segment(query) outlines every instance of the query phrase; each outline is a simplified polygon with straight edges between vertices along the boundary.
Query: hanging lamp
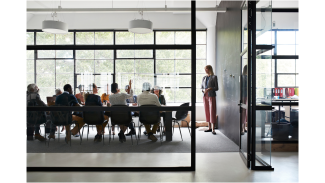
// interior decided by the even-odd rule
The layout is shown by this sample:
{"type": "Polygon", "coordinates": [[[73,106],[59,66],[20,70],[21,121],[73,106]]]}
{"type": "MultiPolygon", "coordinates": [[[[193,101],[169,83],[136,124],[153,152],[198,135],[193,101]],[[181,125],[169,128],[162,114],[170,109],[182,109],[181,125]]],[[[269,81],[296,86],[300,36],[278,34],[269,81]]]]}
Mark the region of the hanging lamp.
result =
{"type": "Polygon", "coordinates": [[[134,33],[138,34],[142,34],[151,33],[153,30],[153,23],[149,20],[145,20],[143,19],[143,11],[139,11],[139,13],[142,17],[141,19],[130,20],[129,25],[128,31],[134,33]]]}
{"type": "MultiPolygon", "coordinates": [[[[42,31],[54,34],[64,34],[68,33],[68,24],[62,21],[56,20],[54,18],[58,16],[56,12],[57,11],[55,11],[51,13],[51,16],[53,20],[44,20],[42,23],[42,31]]],[[[58,6],[59,11],[61,8],[61,0],[60,2],[60,6],[58,6]]]]}

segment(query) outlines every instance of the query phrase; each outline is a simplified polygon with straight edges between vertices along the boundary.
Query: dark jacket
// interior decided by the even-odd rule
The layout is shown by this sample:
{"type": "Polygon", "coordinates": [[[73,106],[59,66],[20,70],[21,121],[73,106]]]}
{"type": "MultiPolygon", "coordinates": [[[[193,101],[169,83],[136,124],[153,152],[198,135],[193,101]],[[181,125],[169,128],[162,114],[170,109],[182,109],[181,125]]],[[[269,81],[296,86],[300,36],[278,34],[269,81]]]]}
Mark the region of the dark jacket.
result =
{"type": "MultiPolygon", "coordinates": [[[[86,99],[85,104],[85,106],[103,106],[103,104],[102,104],[100,96],[93,94],[89,94],[86,99]]],[[[103,111],[103,115],[104,113],[106,111],[103,111]]]]}
{"type": "Polygon", "coordinates": [[[159,98],[158,98],[161,105],[166,105],[166,101],[164,95],[160,95],[159,98]]]}
{"type": "MultiPolygon", "coordinates": [[[[218,87],[218,80],[216,75],[212,75],[211,77],[210,75],[210,78],[208,82],[208,88],[212,88],[212,90],[208,92],[208,96],[211,97],[215,97],[216,95],[216,90],[217,92],[219,88],[218,87]]],[[[204,95],[204,92],[206,84],[206,80],[207,76],[204,76],[202,80],[201,88],[204,95]]]]}

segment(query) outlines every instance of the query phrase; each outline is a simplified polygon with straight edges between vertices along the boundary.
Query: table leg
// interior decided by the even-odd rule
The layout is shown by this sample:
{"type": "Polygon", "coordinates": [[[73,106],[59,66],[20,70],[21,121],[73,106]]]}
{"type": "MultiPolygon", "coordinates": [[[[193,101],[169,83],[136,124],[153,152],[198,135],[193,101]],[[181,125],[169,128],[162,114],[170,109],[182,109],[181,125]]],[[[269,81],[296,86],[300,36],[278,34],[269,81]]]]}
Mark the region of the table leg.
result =
{"type": "Polygon", "coordinates": [[[165,116],[165,123],[166,137],[166,141],[172,141],[172,111],[166,111],[165,116]]]}

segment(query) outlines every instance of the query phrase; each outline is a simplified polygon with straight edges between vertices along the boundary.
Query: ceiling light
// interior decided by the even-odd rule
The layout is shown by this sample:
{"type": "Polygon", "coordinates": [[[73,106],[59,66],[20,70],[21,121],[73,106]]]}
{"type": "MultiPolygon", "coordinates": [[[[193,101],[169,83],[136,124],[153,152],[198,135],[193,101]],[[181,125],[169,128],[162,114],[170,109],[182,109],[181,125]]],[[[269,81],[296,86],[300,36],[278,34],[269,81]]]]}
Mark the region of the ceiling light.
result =
{"type": "MultiPolygon", "coordinates": [[[[56,11],[55,11],[51,13],[51,16],[53,20],[44,20],[42,23],[42,31],[54,34],[64,34],[68,33],[68,27],[67,23],[63,22],[64,21],[55,20],[55,17],[57,17],[57,15],[56,11]]],[[[60,6],[58,6],[59,11],[61,8],[61,0],[60,2],[60,6]]]]}
{"type": "Polygon", "coordinates": [[[142,34],[151,33],[153,30],[153,23],[149,20],[144,20],[143,17],[143,11],[139,11],[139,12],[142,16],[142,19],[138,19],[132,20],[129,22],[129,26],[128,31],[133,33],[142,34]]]}

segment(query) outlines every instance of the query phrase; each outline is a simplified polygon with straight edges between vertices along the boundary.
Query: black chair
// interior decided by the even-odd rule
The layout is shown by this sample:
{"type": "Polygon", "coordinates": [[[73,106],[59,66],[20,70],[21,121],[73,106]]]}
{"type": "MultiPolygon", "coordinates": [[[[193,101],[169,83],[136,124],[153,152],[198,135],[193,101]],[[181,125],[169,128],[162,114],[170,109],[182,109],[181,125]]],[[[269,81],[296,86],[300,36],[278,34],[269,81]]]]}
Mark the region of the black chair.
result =
{"type": "MultiPolygon", "coordinates": [[[[102,129],[104,130],[104,128],[103,123],[108,120],[105,120],[103,111],[83,111],[83,120],[86,125],[87,123],[88,128],[87,139],[88,141],[89,129],[89,125],[102,125],[102,129]]],[[[104,133],[103,135],[103,146],[104,144],[104,133]]],[[[109,131],[109,124],[107,124],[107,127],[109,131]]],[[[82,133],[81,137],[83,137],[83,135],[84,127],[82,133]]],[[[98,106],[96,105],[86,105],[89,106],[98,106]]]]}
{"type": "MultiPolygon", "coordinates": [[[[140,122],[145,125],[154,125],[158,123],[160,123],[160,117],[161,119],[160,112],[158,111],[140,111],[139,114],[139,122],[140,122]]],[[[158,107],[155,105],[141,105],[141,107],[158,107]]],[[[140,124],[139,126],[139,130],[138,134],[139,134],[138,138],[140,141],[141,128],[140,124]]],[[[162,144],[162,131],[160,128],[160,140],[162,144]]],[[[161,128],[161,125],[158,127],[161,128]]]]}
{"type": "MultiPolygon", "coordinates": [[[[44,125],[45,139],[46,137],[45,123],[47,122],[45,114],[45,111],[27,111],[27,130],[29,130],[29,128],[35,128],[36,125],[40,125],[44,124],[44,125]]],[[[31,96],[32,99],[29,99],[27,102],[27,106],[37,106],[36,98],[36,94],[34,99],[32,95],[31,96]]],[[[45,146],[46,144],[46,139],[45,141],[45,146]]]]}
{"type": "MultiPolygon", "coordinates": [[[[178,125],[181,137],[182,139],[182,135],[179,122],[177,121],[185,121],[187,124],[190,135],[191,137],[191,133],[189,127],[189,122],[185,120],[184,120],[187,116],[188,115],[188,111],[177,111],[175,117],[176,118],[172,118],[173,123],[174,121],[173,126],[173,135],[174,133],[174,127],[176,122],[178,125]]],[[[188,107],[189,105],[189,103],[184,103],[179,106],[181,107],[188,107]]],[[[183,139],[182,140],[183,142],[183,139]]]]}
{"type": "MultiPolygon", "coordinates": [[[[76,121],[72,121],[72,115],[71,111],[51,111],[50,115],[51,117],[51,122],[52,124],[50,128],[50,131],[52,131],[52,127],[54,126],[58,126],[58,142],[60,139],[60,126],[65,126],[69,125],[69,129],[71,128],[71,124],[75,124],[76,121]]],[[[56,107],[60,107],[60,105],[55,105],[56,107]]],[[[80,145],[82,140],[80,136],[80,145]]],[[[49,146],[50,141],[50,137],[49,139],[48,146],[49,146]]],[[[70,147],[71,145],[71,139],[70,141],[70,147]]],[[[67,135],[71,135],[72,134],[67,134],[67,135]]],[[[80,129],[79,132],[80,134],[80,129]]],[[[71,133],[71,131],[69,132],[71,133]]],[[[77,124],[78,126],[78,123],[77,124]]]]}
{"type": "MultiPolygon", "coordinates": [[[[134,128],[135,126],[135,125],[132,119],[131,111],[110,111],[111,119],[112,126],[117,125],[124,125],[128,127],[131,122],[133,125],[134,128]]],[[[129,107],[126,105],[115,105],[112,107],[129,107]]],[[[113,128],[110,128],[109,133],[109,142],[110,144],[111,134],[111,129],[113,128]]],[[[133,138],[131,134],[132,146],[133,144],[133,138]]],[[[136,140],[137,140],[136,134],[135,136],[136,140]]],[[[137,143],[138,145],[138,140],[137,143]]]]}

